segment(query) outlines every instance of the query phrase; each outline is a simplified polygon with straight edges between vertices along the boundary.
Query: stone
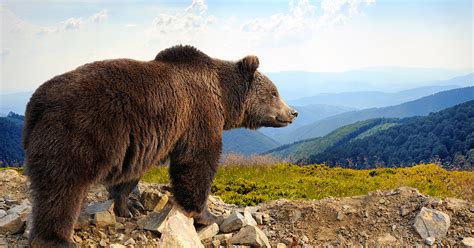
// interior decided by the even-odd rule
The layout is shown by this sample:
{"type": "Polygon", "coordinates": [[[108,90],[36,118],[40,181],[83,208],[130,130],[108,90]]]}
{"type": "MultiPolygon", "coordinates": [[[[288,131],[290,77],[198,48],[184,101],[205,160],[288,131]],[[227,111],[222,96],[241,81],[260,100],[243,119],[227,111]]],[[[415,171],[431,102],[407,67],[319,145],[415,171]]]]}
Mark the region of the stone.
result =
{"type": "Polygon", "coordinates": [[[248,245],[252,247],[271,247],[267,237],[265,235],[260,229],[255,226],[248,225],[243,228],[235,235],[228,241],[232,244],[244,245],[248,245]]]}
{"type": "Polygon", "coordinates": [[[255,213],[252,214],[252,215],[258,225],[263,225],[263,213],[257,212],[255,213]]]}
{"type": "Polygon", "coordinates": [[[278,243],[276,247],[279,248],[287,248],[286,244],[282,243],[278,243]]]}
{"type": "Polygon", "coordinates": [[[125,248],[127,247],[121,244],[110,244],[110,246],[108,247],[113,248],[125,248]]]}
{"type": "Polygon", "coordinates": [[[219,226],[215,223],[212,224],[207,226],[205,226],[197,230],[197,233],[200,239],[201,240],[205,240],[209,239],[213,237],[219,233],[219,226]]]}
{"type": "Polygon", "coordinates": [[[415,218],[414,228],[423,239],[430,237],[437,238],[442,238],[446,236],[448,229],[450,225],[450,217],[446,214],[440,211],[427,208],[423,207],[420,211],[415,218]]]}
{"type": "Polygon", "coordinates": [[[0,218],[2,218],[7,215],[7,212],[5,210],[1,209],[0,210],[0,218]]]}
{"type": "Polygon", "coordinates": [[[465,246],[463,247],[474,248],[474,238],[472,237],[464,237],[461,242],[461,243],[465,246]]]}
{"type": "Polygon", "coordinates": [[[73,235],[73,238],[74,242],[78,243],[82,243],[83,241],[81,237],[77,235],[73,235]]]}
{"type": "Polygon", "coordinates": [[[388,244],[397,242],[397,239],[391,235],[387,233],[384,235],[380,236],[377,240],[379,243],[384,244],[388,244]]]}
{"type": "Polygon", "coordinates": [[[162,235],[159,243],[159,247],[204,247],[194,227],[193,223],[193,219],[186,216],[175,206],[171,210],[162,230],[162,235]]]}
{"type": "Polygon", "coordinates": [[[229,244],[229,240],[231,239],[233,235],[232,233],[227,233],[229,234],[219,234],[215,236],[214,235],[214,240],[217,240],[221,243],[219,244],[225,246],[229,244]]]}
{"type": "Polygon", "coordinates": [[[271,219],[269,214],[265,213],[263,215],[263,224],[270,223],[270,219],[271,219]]]}
{"type": "Polygon", "coordinates": [[[5,239],[1,238],[0,239],[0,248],[8,248],[8,243],[5,239]]]}
{"type": "Polygon", "coordinates": [[[116,221],[114,212],[113,207],[114,209],[114,204],[113,200],[108,200],[104,202],[102,202],[94,203],[87,206],[85,210],[86,213],[94,216],[93,219],[93,223],[98,227],[103,227],[115,225],[116,221]]]}
{"type": "Polygon", "coordinates": [[[161,233],[164,227],[164,225],[166,221],[170,214],[173,207],[171,204],[167,204],[163,209],[162,211],[158,213],[156,212],[152,212],[148,214],[145,218],[140,220],[137,222],[138,226],[144,229],[145,230],[161,233]]]}
{"type": "Polygon", "coordinates": [[[94,222],[95,226],[100,227],[112,226],[116,224],[115,216],[113,212],[107,211],[103,211],[105,212],[99,212],[94,215],[93,224],[94,222]]]}
{"type": "Polygon", "coordinates": [[[135,245],[136,243],[134,239],[132,238],[131,238],[126,241],[124,243],[125,246],[131,245],[135,245]]]}
{"type": "Polygon", "coordinates": [[[309,238],[305,235],[302,235],[301,240],[306,243],[310,242],[309,241],[309,238]]]}
{"type": "Polygon", "coordinates": [[[115,240],[121,242],[125,239],[126,236],[124,234],[120,233],[119,233],[117,235],[116,233],[115,240]]]}
{"type": "Polygon", "coordinates": [[[159,212],[165,207],[168,202],[168,195],[164,194],[156,205],[154,209],[152,210],[155,212],[159,212]]]}
{"type": "Polygon", "coordinates": [[[153,211],[159,202],[163,195],[159,191],[153,190],[145,190],[142,194],[141,196],[143,205],[147,211],[153,211]]]}
{"type": "Polygon", "coordinates": [[[344,213],[342,211],[338,211],[337,214],[336,219],[340,221],[344,219],[344,213]]]}
{"type": "Polygon", "coordinates": [[[17,205],[15,205],[7,211],[7,214],[11,214],[15,213],[15,214],[19,215],[22,220],[22,221],[26,221],[26,220],[31,212],[32,208],[30,204],[26,201],[23,201],[21,204],[17,205]]]}
{"type": "Polygon", "coordinates": [[[12,213],[7,215],[0,219],[0,232],[7,233],[7,232],[12,233],[16,233],[20,232],[23,228],[25,221],[22,221],[21,217],[17,214],[16,213],[12,213]]]}
{"type": "Polygon", "coordinates": [[[240,229],[245,226],[247,224],[243,215],[238,212],[234,211],[230,216],[225,219],[219,227],[221,232],[227,233],[235,231],[240,229]]]}
{"type": "Polygon", "coordinates": [[[92,215],[98,212],[109,211],[113,211],[114,203],[114,201],[112,200],[108,200],[103,202],[98,202],[92,203],[87,206],[85,210],[85,212],[91,215],[92,215]]]}
{"type": "Polygon", "coordinates": [[[257,224],[256,220],[252,217],[252,214],[249,208],[247,206],[244,210],[244,216],[245,220],[247,223],[247,225],[252,225],[256,226],[257,224]]]}
{"type": "Polygon", "coordinates": [[[433,237],[428,237],[424,239],[424,242],[425,244],[430,246],[434,244],[435,242],[435,238],[433,237]]]}
{"type": "Polygon", "coordinates": [[[411,210],[408,206],[403,205],[405,206],[401,206],[400,209],[400,214],[401,216],[405,216],[411,213],[412,212],[412,208],[411,210]]]}

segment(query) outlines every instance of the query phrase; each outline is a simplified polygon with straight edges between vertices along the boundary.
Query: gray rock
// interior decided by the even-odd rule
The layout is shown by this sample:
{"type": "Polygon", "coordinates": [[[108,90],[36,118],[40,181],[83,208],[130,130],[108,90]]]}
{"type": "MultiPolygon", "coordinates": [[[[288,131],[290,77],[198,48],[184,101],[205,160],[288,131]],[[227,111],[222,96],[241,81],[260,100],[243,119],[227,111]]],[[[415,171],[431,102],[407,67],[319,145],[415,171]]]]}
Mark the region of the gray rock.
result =
{"type": "Polygon", "coordinates": [[[243,215],[235,211],[230,215],[230,216],[225,219],[219,227],[221,232],[227,233],[232,232],[238,230],[247,225],[246,221],[243,215]]]}
{"type": "Polygon", "coordinates": [[[244,216],[245,220],[247,223],[247,225],[251,225],[256,226],[257,224],[256,220],[252,217],[252,215],[251,211],[247,206],[244,210],[244,216]]]}
{"type": "Polygon", "coordinates": [[[405,216],[411,213],[412,211],[412,209],[405,205],[404,205],[400,207],[400,214],[401,216],[405,216]]]}
{"type": "Polygon", "coordinates": [[[267,237],[265,235],[260,229],[255,226],[252,226],[248,225],[243,228],[235,235],[231,238],[229,242],[232,244],[244,245],[248,245],[252,247],[271,247],[267,237]]]}
{"type": "Polygon", "coordinates": [[[146,230],[157,232],[161,233],[163,231],[164,225],[166,221],[170,214],[173,207],[171,204],[167,204],[162,210],[161,212],[152,212],[148,214],[145,218],[140,220],[137,222],[138,226],[146,230]]]}
{"type": "Polygon", "coordinates": [[[435,242],[435,238],[433,237],[428,237],[424,239],[424,243],[430,246],[434,244],[435,242]]]}
{"type": "Polygon", "coordinates": [[[201,240],[205,240],[209,239],[213,237],[219,233],[219,226],[215,223],[212,224],[207,226],[205,226],[197,230],[197,233],[199,237],[201,240]]]}
{"type": "Polygon", "coordinates": [[[193,219],[186,216],[176,207],[173,207],[163,227],[162,234],[159,245],[161,247],[204,247],[194,227],[193,223],[193,219]]]}
{"type": "MultiPolygon", "coordinates": [[[[98,227],[103,227],[115,225],[116,221],[114,212],[113,207],[114,209],[114,204],[113,200],[108,200],[104,202],[94,203],[87,206],[85,212],[90,215],[93,215],[93,223],[98,227]]],[[[85,214],[84,217],[85,219],[85,214]]]]}
{"type": "Polygon", "coordinates": [[[263,225],[263,213],[257,212],[255,213],[252,214],[252,215],[258,225],[263,225]]]}
{"type": "Polygon", "coordinates": [[[12,213],[7,215],[0,219],[0,232],[5,233],[9,232],[10,233],[17,233],[21,231],[24,225],[25,221],[22,221],[21,217],[17,214],[16,213],[12,213]]]}
{"type": "Polygon", "coordinates": [[[26,221],[26,220],[31,212],[32,208],[30,204],[26,201],[23,201],[21,204],[17,205],[15,205],[7,211],[7,214],[11,214],[15,213],[15,214],[19,215],[22,220],[22,221],[26,221]]]}
{"type": "Polygon", "coordinates": [[[464,246],[470,248],[474,248],[474,238],[472,237],[464,237],[461,242],[464,246]]]}
{"type": "Polygon", "coordinates": [[[0,218],[2,218],[7,215],[7,212],[5,210],[1,209],[0,210],[0,218]]]}
{"type": "Polygon", "coordinates": [[[442,238],[446,236],[448,229],[450,225],[450,217],[446,214],[440,211],[427,208],[423,207],[420,211],[415,218],[414,228],[423,239],[430,237],[437,238],[442,238]]]}

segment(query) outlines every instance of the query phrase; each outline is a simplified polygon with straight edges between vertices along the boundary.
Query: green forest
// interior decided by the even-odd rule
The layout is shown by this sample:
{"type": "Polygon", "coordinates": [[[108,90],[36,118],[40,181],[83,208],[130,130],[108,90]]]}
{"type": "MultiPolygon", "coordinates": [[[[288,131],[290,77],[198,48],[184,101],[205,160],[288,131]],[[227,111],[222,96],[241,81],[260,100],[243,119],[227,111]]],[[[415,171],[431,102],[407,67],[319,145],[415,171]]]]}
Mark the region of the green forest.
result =
{"type": "Polygon", "coordinates": [[[398,125],[394,125],[387,129],[379,131],[377,135],[373,135],[336,146],[333,146],[321,153],[310,156],[307,161],[298,161],[305,163],[324,163],[330,166],[338,166],[354,168],[397,167],[408,166],[419,163],[438,162],[448,168],[472,169],[474,164],[474,101],[470,101],[436,113],[432,113],[426,117],[415,117],[398,120],[398,125]]]}

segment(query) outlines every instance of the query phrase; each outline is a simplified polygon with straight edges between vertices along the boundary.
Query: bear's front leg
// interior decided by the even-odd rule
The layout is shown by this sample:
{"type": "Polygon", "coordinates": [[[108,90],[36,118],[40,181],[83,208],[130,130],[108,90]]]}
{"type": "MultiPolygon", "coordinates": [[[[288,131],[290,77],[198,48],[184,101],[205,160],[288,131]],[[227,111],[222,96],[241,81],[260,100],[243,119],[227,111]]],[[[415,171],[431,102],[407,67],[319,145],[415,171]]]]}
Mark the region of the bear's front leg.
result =
{"type": "Polygon", "coordinates": [[[121,217],[128,217],[137,216],[144,211],[144,207],[140,202],[140,193],[137,187],[139,180],[131,180],[133,181],[113,185],[108,187],[107,189],[109,193],[109,199],[114,199],[114,210],[115,214],[121,217]]]}
{"type": "Polygon", "coordinates": [[[210,213],[207,207],[207,202],[213,180],[217,169],[220,152],[220,143],[215,146],[210,146],[205,150],[195,151],[196,147],[187,151],[171,157],[171,161],[169,171],[174,198],[177,203],[186,211],[188,216],[194,218],[195,223],[203,225],[208,225],[214,223],[220,224],[222,217],[210,213]]]}

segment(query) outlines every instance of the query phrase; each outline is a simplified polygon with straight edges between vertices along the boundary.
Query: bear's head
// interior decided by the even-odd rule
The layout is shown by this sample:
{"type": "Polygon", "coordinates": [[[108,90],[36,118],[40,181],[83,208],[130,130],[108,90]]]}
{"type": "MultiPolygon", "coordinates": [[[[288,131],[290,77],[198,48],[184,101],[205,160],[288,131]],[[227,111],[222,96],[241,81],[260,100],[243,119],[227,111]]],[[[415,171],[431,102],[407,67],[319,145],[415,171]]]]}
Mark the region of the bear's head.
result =
{"type": "Polygon", "coordinates": [[[270,79],[263,74],[257,71],[260,62],[256,56],[249,55],[237,62],[237,66],[248,89],[244,106],[243,119],[243,127],[254,129],[261,127],[284,127],[292,123],[299,113],[287,105],[280,95],[276,87],[270,79]]]}

